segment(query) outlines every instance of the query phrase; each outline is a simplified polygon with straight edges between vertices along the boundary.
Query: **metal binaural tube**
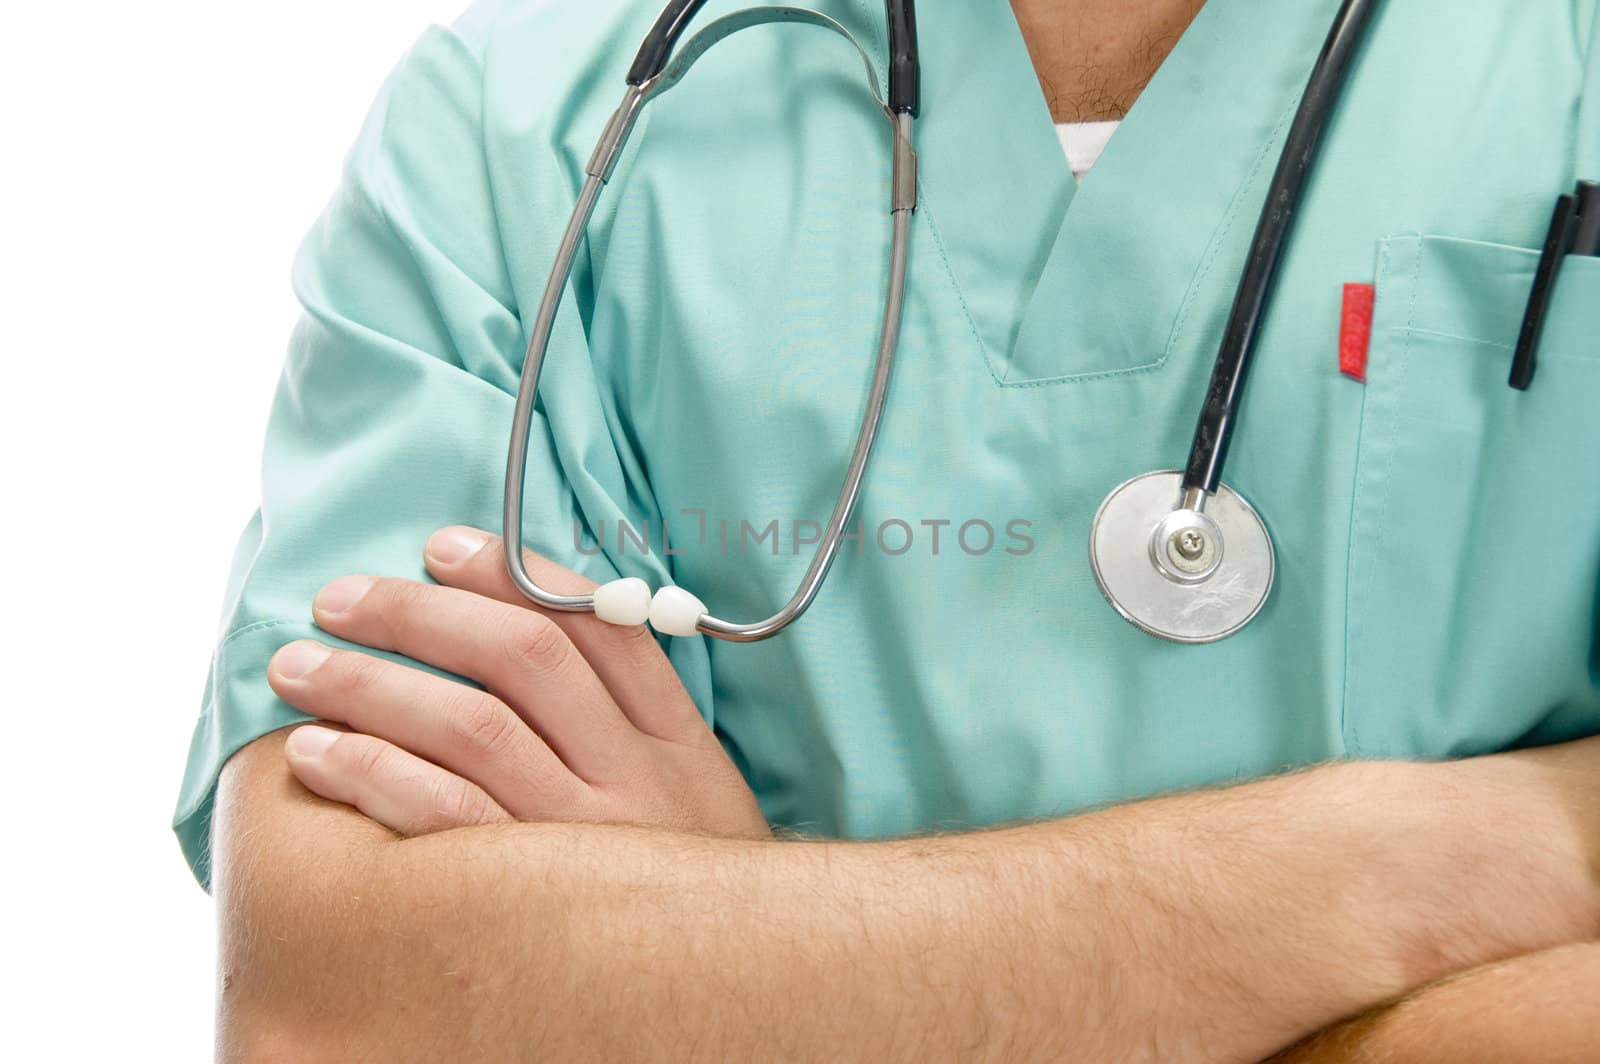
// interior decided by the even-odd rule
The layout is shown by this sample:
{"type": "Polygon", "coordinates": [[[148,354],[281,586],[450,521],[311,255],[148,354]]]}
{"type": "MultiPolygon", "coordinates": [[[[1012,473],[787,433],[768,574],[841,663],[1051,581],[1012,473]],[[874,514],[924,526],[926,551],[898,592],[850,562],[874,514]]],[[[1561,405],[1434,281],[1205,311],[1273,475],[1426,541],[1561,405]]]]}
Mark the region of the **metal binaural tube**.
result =
{"type": "Polygon", "coordinates": [[[509,575],[522,594],[543,607],[564,612],[585,612],[593,609],[593,595],[561,595],[543,589],[527,574],[522,555],[523,494],[529,434],[541,370],[556,316],[577,249],[580,244],[604,182],[602,177],[590,175],[582,188],[562,240],[535,319],[522,370],[513,417],[504,486],[502,522],[504,556],[509,575]]]}
{"type": "MultiPolygon", "coordinates": [[[[706,613],[697,626],[705,634],[733,642],[751,642],[769,638],[799,618],[813,602],[838,554],[846,527],[857,503],[871,451],[880,428],[898,342],[905,296],[912,206],[898,207],[893,211],[893,237],[887,292],[876,366],[862,421],[839,495],[816,552],[793,597],[776,613],[761,621],[738,625],[706,613]]],[[[901,153],[911,155],[911,114],[903,112],[896,115],[897,170],[915,170],[912,160],[900,160],[901,153]]]]}

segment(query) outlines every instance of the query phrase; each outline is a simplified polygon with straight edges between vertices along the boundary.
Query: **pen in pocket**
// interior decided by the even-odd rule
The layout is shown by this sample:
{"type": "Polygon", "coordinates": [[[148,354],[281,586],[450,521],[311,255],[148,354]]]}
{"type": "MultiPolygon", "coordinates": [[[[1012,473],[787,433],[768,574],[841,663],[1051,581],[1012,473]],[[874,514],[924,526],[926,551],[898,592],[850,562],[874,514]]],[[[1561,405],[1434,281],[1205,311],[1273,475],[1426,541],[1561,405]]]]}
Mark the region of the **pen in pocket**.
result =
{"type": "Polygon", "coordinates": [[[1535,277],[1512,365],[1508,383],[1515,389],[1526,390],[1530,385],[1537,367],[1538,346],[1562,261],[1567,255],[1600,256],[1600,181],[1579,181],[1573,193],[1558,198],[1535,277]]]}

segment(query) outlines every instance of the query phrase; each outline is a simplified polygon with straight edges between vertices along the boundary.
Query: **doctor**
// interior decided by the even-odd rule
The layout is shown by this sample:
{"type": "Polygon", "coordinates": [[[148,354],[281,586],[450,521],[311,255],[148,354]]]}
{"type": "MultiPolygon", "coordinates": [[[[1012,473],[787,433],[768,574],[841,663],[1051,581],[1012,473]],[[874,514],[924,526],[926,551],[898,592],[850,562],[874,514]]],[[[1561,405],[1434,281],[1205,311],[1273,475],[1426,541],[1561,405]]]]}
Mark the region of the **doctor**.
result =
{"type": "MultiPolygon", "coordinates": [[[[1121,619],[1098,590],[1085,543],[1100,499],[1132,474],[1180,465],[1282,139],[1337,6],[1336,0],[924,3],[918,197],[898,365],[853,535],[811,611],[778,638],[750,645],[676,639],[529,608],[509,582],[492,535],[526,329],[591,149],[659,5],[504,0],[427,34],[392,74],[295,269],[304,306],[266,443],[262,508],[243,539],[175,826],[222,908],[223,1048],[244,1058],[784,1057],[1254,1060],[1381,1003],[1423,992],[1338,1038],[1456,1038],[1512,1052],[1591,1024],[1600,908],[1600,748],[1598,632],[1600,581],[1600,258],[1563,266],[1530,390],[1504,384],[1553,198],[1600,171],[1600,29],[1594,2],[1385,3],[1373,20],[1325,139],[1264,322],[1228,479],[1271,523],[1278,583],[1258,616],[1230,639],[1197,647],[1158,640],[1121,619]],[[1089,131],[1051,125],[1123,119],[1093,165],[1089,131]],[[1374,294],[1369,330],[1346,287],[1374,294]],[[1472,971],[1509,958],[1520,982],[1472,971]]],[[[719,613],[762,617],[789,597],[827,514],[863,408],[887,267],[888,132],[848,47],[808,26],[742,32],[645,113],[590,228],[549,345],[526,477],[529,566],[567,592],[626,576],[692,588],[719,613]]],[[[883,63],[883,4],[821,3],[883,63]]]]}

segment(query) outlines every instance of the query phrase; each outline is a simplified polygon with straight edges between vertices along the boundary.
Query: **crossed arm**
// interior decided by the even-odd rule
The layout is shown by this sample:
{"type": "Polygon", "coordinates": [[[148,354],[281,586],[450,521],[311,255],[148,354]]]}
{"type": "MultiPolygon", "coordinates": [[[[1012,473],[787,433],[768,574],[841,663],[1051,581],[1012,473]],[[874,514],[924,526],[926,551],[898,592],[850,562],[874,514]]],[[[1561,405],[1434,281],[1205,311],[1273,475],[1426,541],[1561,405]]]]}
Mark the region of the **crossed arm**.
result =
{"type": "Polygon", "coordinates": [[[1483,967],[1446,980],[1396,1004],[1384,1007],[1315,1036],[1279,1057],[1271,1064],[1451,1064],[1473,1060],[1579,1064],[1593,1058],[1600,1035],[1600,945],[1591,942],[1568,945],[1483,967]]]}
{"type": "MultiPolygon", "coordinates": [[[[1054,822],[883,843],[776,841],[650,640],[579,617],[548,618],[518,605],[498,566],[498,544],[463,551],[460,535],[430,540],[429,567],[445,588],[383,580],[328,595],[316,611],[324,629],[479,679],[488,694],[355,653],[279,655],[270,678],[280,695],[354,732],[274,734],[231,760],[218,797],[214,865],[222,919],[221,1049],[227,1059],[900,1058],[1251,1060],[1450,974],[1591,937],[1600,923],[1600,786],[1596,743],[1440,765],[1340,764],[1232,788],[1167,797],[1054,822]]],[[[578,579],[530,558],[552,586],[578,579]]]]}

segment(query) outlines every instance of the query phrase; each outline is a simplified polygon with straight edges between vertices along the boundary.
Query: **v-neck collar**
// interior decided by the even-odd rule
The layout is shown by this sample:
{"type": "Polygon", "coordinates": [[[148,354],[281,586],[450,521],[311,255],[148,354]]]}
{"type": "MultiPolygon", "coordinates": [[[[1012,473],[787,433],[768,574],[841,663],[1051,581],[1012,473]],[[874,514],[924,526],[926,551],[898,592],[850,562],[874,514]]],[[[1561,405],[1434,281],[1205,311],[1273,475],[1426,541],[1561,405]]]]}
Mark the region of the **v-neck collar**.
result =
{"type": "MultiPolygon", "coordinates": [[[[917,137],[926,217],[996,381],[1008,385],[1059,383],[1151,370],[1163,364],[1196,319],[1193,294],[1213,269],[1232,276],[1248,240],[1288,124],[1339,0],[1208,0],[1128,115],[1093,173],[1080,187],[1072,176],[1008,0],[966,0],[921,12],[924,103],[917,137]]],[[[1203,324],[1220,330],[1220,310],[1207,306],[1203,324]]]]}

